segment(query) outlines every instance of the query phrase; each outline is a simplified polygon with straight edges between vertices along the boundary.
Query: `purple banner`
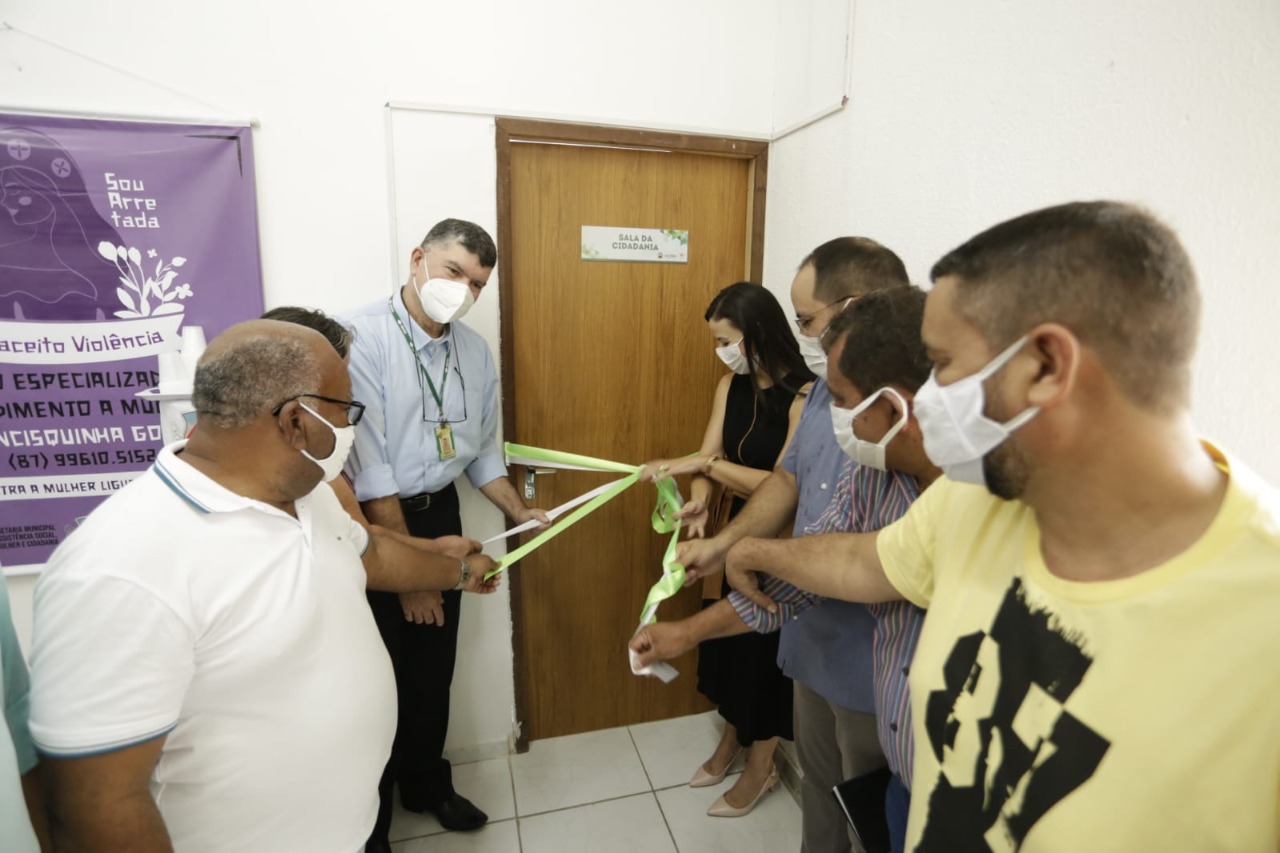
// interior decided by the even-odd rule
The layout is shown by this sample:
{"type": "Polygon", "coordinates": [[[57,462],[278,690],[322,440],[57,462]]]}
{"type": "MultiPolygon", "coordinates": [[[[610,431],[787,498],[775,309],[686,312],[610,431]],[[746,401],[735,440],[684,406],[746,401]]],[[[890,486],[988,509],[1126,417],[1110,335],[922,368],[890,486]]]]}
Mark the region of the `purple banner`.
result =
{"type": "Polygon", "coordinates": [[[179,349],[184,328],[201,327],[209,340],[234,322],[259,315],[263,307],[251,137],[249,128],[92,120],[0,114],[0,566],[42,565],[55,548],[95,506],[150,465],[161,445],[160,402],[135,395],[158,384],[158,355],[179,349]]]}

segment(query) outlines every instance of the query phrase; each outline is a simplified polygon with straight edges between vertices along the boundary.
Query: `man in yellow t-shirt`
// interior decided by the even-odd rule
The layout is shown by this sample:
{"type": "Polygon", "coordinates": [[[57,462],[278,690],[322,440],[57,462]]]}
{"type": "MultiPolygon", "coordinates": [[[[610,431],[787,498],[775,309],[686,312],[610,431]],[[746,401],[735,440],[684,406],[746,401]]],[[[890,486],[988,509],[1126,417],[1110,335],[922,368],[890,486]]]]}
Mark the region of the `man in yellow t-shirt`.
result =
{"type": "Polygon", "coordinates": [[[1115,202],[1066,204],[1017,217],[977,236],[936,263],[922,330],[935,372],[915,398],[927,455],[946,473],[899,522],[875,534],[833,534],[787,543],[745,539],[727,556],[729,582],[767,607],[754,578],[761,569],[822,595],[865,602],[905,599],[929,609],[910,674],[916,750],[908,851],[1275,851],[1280,841],[1280,494],[1241,464],[1199,439],[1189,417],[1190,370],[1198,324],[1199,294],[1190,262],[1173,232],[1142,210],[1115,202]]]}

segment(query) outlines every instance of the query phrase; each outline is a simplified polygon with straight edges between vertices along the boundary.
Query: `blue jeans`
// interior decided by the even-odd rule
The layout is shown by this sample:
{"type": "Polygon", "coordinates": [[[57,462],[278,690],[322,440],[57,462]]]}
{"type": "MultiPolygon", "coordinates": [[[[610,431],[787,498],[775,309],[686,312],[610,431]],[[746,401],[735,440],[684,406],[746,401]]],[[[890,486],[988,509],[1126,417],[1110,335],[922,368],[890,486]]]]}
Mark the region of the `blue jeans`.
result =
{"type": "Polygon", "coordinates": [[[895,774],[889,780],[885,797],[885,809],[889,832],[892,853],[903,853],[904,849],[910,802],[910,792],[905,786],[899,777],[895,774]]]}

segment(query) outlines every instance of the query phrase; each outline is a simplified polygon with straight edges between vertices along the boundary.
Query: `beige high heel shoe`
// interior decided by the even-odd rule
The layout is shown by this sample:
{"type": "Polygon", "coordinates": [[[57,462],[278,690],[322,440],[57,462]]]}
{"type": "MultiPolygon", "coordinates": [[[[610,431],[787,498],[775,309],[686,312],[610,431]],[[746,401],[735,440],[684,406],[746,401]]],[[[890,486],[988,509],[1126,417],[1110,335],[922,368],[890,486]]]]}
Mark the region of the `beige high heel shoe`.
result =
{"type": "Polygon", "coordinates": [[[741,746],[727,761],[723,770],[718,774],[710,774],[705,768],[705,763],[700,765],[689,783],[689,787],[707,787],[716,785],[723,781],[735,761],[742,751],[741,746]]]}
{"type": "Polygon", "coordinates": [[[708,816],[723,817],[739,817],[750,813],[761,799],[778,785],[780,779],[776,767],[770,773],[764,784],[754,797],[746,806],[739,808],[732,807],[727,801],[724,795],[720,796],[707,811],[708,816]]]}

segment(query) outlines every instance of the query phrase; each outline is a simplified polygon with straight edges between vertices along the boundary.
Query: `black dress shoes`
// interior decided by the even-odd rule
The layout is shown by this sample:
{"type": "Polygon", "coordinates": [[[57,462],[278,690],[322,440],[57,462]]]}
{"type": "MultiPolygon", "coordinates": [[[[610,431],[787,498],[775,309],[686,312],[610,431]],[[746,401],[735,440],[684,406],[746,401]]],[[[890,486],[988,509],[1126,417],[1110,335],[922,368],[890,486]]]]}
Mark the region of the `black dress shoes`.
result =
{"type": "Polygon", "coordinates": [[[466,831],[478,829],[487,823],[489,817],[468,800],[457,793],[453,793],[445,799],[435,804],[425,805],[402,803],[406,810],[422,813],[428,812],[434,814],[445,829],[456,831],[466,831]]]}
{"type": "Polygon", "coordinates": [[[364,847],[365,853],[391,853],[391,849],[389,841],[385,839],[378,839],[370,838],[364,847]]]}

